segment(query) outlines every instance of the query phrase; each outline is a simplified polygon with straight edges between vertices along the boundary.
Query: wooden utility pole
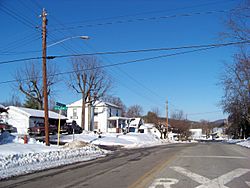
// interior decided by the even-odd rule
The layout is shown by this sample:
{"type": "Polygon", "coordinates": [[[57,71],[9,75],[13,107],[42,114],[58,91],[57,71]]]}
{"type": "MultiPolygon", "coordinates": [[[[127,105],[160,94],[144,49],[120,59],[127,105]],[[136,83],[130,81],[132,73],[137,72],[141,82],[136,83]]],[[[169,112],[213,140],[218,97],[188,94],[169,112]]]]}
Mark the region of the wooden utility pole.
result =
{"type": "Polygon", "coordinates": [[[88,131],[91,131],[91,100],[90,91],[88,94],[88,131]]]}
{"type": "Polygon", "coordinates": [[[168,98],[166,101],[166,123],[167,135],[167,139],[168,137],[168,98]]]}
{"type": "Polygon", "coordinates": [[[43,10],[41,18],[42,16],[42,60],[43,66],[42,64],[43,78],[43,86],[44,104],[44,115],[45,133],[45,142],[48,147],[50,145],[49,140],[49,125],[48,108],[48,101],[47,84],[47,68],[46,63],[47,55],[46,50],[47,52],[46,42],[47,32],[46,28],[47,24],[47,17],[46,19],[47,14],[45,10],[44,8],[43,10]]]}

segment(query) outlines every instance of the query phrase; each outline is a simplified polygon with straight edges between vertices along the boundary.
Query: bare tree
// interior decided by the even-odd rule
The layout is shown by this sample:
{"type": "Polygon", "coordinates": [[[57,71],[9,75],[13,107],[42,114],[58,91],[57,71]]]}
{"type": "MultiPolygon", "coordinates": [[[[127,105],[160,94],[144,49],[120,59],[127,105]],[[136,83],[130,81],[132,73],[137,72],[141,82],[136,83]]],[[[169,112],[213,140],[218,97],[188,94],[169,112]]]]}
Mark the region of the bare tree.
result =
{"type": "MultiPolygon", "coordinates": [[[[15,77],[17,81],[17,85],[15,85],[26,97],[27,101],[32,102],[34,102],[35,108],[39,109],[43,109],[43,99],[44,97],[43,92],[42,73],[40,68],[41,66],[34,62],[29,62],[22,68],[16,71],[16,73],[15,77]]],[[[48,96],[51,96],[54,84],[58,81],[56,74],[56,70],[55,66],[54,66],[49,65],[47,71],[48,75],[47,82],[48,92],[48,96]]],[[[33,106],[28,106],[31,107],[33,106]]]]}
{"type": "Polygon", "coordinates": [[[144,119],[146,123],[152,123],[156,125],[157,127],[159,124],[159,117],[157,113],[150,111],[149,111],[145,117],[144,115],[144,119]]]}
{"type": "Polygon", "coordinates": [[[100,62],[95,58],[97,57],[87,56],[83,56],[81,57],[73,58],[72,61],[72,65],[74,72],[75,73],[70,74],[70,81],[69,86],[74,89],[77,93],[81,94],[82,104],[82,114],[81,125],[83,129],[85,126],[85,105],[93,102],[97,99],[103,97],[111,87],[111,79],[109,75],[103,70],[105,69],[100,68],[100,62]]]}
{"type": "Polygon", "coordinates": [[[173,130],[177,130],[177,131],[180,135],[181,138],[179,139],[183,139],[186,140],[190,135],[190,130],[189,132],[190,126],[190,122],[185,119],[184,112],[181,110],[177,110],[171,113],[171,120],[170,118],[169,122],[173,130]]]}
{"type": "Polygon", "coordinates": [[[249,22],[250,10],[249,12],[250,4],[250,0],[244,0],[246,1],[241,1],[241,3],[234,9],[232,9],[230,13],[226,22],[226,25],[229,30],[226,32],[222,33],[224,37],[232,39],[241,40],[249,40],[250,38],[249,22]]]}
{"type": "Polygon", "coordinates": [[[173,119],[178,120],[184,120],[185,119],[184,112],[181,110],[178,110],[171,112],[171,116],[169,116],[173,119]]]}
{"type": "MultiPolygon", "coordinates": [[[[222,76],[221,81],[222,86],[224,91],[224,95],[221,101],[221,104],[225,112],[229,113],[229,119],[233,124],[237,124],[239,128],[234,125],[236,131],[237,133],[240,128],[242,132],[242,137],[249,135],[250,117],[250,57],[245,54],[236,54],[235,57],[235,63],[231,65],[226,65],[226,69],[222,76]]],[[[238,137],[239,135],[235,132],[235,136],[238,137]]]]}
{"type": "Polygon", "coordinates": [[[22,105],[22,104],[19,97],[14,93],[13,93],[10,98],[5,101],[1,102],[2,105],[7,106],[14,106],[21,107],[22,105]]]}
{"type": "Polygon", "coordinates": [[[134,106],[130,106],[128,109],[127,113],[127,117],[132,117],[130,118],[135,117],[141,117],[143,112],[143,110],[141,106],[139,105],[132,105],[134,106]]]}
{"type": "MultiPolygon", "coordinates": [[[[225,112],[229,114],[229,126],[228,131],[236,137],[244,137],[250,135],[250,71],[250,63],[249,48],[249,44],[250,43],[239,45],[239,51],[234,56],[234,64],[227,64],[225,70],[222,74],[220,81],[224,91],[224,94],[221,101],[221,105],[225,112]]],[[[250,0],[244,0],[246,1],[241,1],[241,4],[237,8],[232,10],[227,21],[227,25],[228,30],[223,34],[228,38],[236,40],[246,41],[250,41],[250,10],[250,0]]]]}
{"type": "Polygon", "coordinates": [[[160,116],[161,113],[159,108],[157,107],[155,107],[151,109],[151,112],[155,113],[157,116],[157,117],[161,117],[160,116]]]}
{"type": "Polygon", "coordinates": [[[111,96],[112,95],[107,95],[102,98],[105,102],[109,102],[116,105],[121,108],[121,115],[124,116],[126,115],[126,107],[125,105],[119,97],[111,96]]]}

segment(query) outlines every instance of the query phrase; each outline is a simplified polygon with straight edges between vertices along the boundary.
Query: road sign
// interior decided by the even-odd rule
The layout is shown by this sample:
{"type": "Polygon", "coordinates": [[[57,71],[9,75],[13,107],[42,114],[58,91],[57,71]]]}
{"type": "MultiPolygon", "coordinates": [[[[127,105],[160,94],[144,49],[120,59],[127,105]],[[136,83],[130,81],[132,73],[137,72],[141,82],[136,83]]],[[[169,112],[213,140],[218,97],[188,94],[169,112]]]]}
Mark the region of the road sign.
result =
{"type": "Polygon", "coordinates": [[[56,106],[55,105],[54,110],[67,110],[68,108],[69,107],[63,106],[64,107],[60,106],[56,106]]]}
{"type": "Polygon", "coordinates": [[[66,104],[61,103],[57,102],[56,101],[56,106],[62,107],[66,107],[66,104]]]}

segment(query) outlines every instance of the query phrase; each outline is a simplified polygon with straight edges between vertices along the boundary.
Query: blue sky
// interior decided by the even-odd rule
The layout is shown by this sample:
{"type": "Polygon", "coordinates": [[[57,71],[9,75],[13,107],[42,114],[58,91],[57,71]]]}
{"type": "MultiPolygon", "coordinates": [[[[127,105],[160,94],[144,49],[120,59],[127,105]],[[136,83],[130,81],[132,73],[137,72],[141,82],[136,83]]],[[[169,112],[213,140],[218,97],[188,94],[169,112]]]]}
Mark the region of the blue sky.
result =
{"type": "MultiPolygon", "coordinates": [[[[221,41],[219,33],[226,31],[225,22],[228,16],[226,11],[236,7],[242,1],[238,0],[191,0],[187,1],[181,0],[170,1],[164,0],[129,0],[125,1],[119,0],[94,0],[90,1],[66,0],[41,1],[35,0],[1,0],[0,4],[1,30],[0,61],[41,56],[41,32],[35,26],[41,26],[41,18],[38,17],[44,7],[48,13],[48,44],[70,37],[82,35],[88,35],[92,39],[85,41],[78,39],[72,39],[48,48],[48,55],[57,55],[129,50],[185,46],[229,42],[229,40],[221,41]],[[165,18],[160,17],[175,15],[177,17],[165,18]],[[183,14],[190,14],[184,17],[183,14]]],[[[136,104],[142,105],[145,114],[153,108],[159,108],[161,115],[165,116],[166,97],[169,101],[169,109],[170,113],[176,110],[183,110],[188,119],[195,120],[205,119],[211,121],[226,117],[218,105],[223,93],[221,87],[217,84],[225,62],[232,63],[232,55],[236,51],[236,47],[223,47],[192,53],[107,68],[106,71],[112,76],[113,86],[112,94],[121,98],[127,107],[136,104]]],[[[98,56],[102,64],[118,63],[143,58],[174,53],[182,51],[165,51],[161,52],[138,53],[98,56]]],[[[73,90],[68,89],[64,82],[60,82],[55,86],[56,92],[54,100],[68,104],[80,98],[73,90]]],[[[8,81],[14,79],[13,75],[17,69],[29,62],[17,62],[9,64],[0,64],[0,82],[8,81]]],[[[8,100],[13,93],[18,93],[10,82],[9,84],[0,84],[0,102],[8,100]]],[[[61,72],[70,70],[70,58],[49,60],[48,64],[55,63],[61,72]]],[[[40,60],[36,63],[41,66],[40,60]]],[[[24,96],[19,93],[22,100],[24,96]]],[[[67,78],[67,74],[62,77],[67,78]]]]}

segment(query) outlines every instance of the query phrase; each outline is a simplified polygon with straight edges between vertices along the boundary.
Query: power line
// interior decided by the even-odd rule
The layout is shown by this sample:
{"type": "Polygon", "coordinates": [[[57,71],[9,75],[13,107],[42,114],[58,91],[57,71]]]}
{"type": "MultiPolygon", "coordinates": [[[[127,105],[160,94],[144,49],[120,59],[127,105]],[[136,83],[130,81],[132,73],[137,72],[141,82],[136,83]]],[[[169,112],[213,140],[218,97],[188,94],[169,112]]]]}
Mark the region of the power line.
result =
{"type": "MultiPolygon", "coordinates": [[[[11,49],[12,50],[16,49],[20,47],[23,47],[30,44],[35,41],[36,41],[42,37],[40,36],[36,36],[32,37],[29,39],[25,41],[20,41],[17,45],[16,43],[15,47],[10,47],[5,49],[7,50],[3,51],[0,51],[0,55],[10,55],[10,53],[12,52],[8,51],[11,49]]],[[[11,55],[15,55],[17,54],[13,54],[13,52],[11,55]]]]}
{"type": "Polygon", "coordinates": [[[70,30],[78,28],[87,27],[103,26],[108,25],[119,24],[135,22],[140,21],[148,21],[155,20],[168,19],[180,17],[189,17],[197,15],[206,15],[218,13],[226,13],[237,9],[228,9],[230,10],[225,10],[207,11],[202,12],[186,13],[178,14],[163,16],[156,17],[140,18],[136,18],[125,20],[121,20],[108,22],[92,24],[88,24],[76,26],[60,28],[56,28],[50,31],[66,30],[70,30]]]}
{"type": "MultiPolygon", "coordinates": [[[[47,56],[47,59],[64,58],[69,57],[73,57],[91,55],[110,55],[119,54],[138,53],[148,52],[163,51],[178,50],[182,49],[201,48],[201,49],[196,50],[192,50],[191,52],[199,51],[217,47],[223,47],[227,46],[243,44],[250,43],[249,39],[245,41],[231,42],[227,43],[213,44],[200,45],[184,46],[180,47],[160,48],[144,49],[134,50],[120,51],[100,52],[91,53],[73,54],[65,55],[51,56],[47,56]]],[[[5,61],[0,62],[0,66],[2,64],[6,64],[10,63],[23,61],[28,60],[38,59],[42,59],[42,57],[30,57],[32,58],[17,59],[13,60],[5,61]]],[[[191,51],[189,51],[185,52],[174,53],[176,54],[174,55],[189,53],[191,51]]],[[[167,55],[163,55],[161,56],[155,56],[158,57],[164,57],[167,55]]],[[[147,59],[153,59],[151,58],[144,58],[147,59]]],[[[155,59],[155,57],[152,58],[155,59]]]]}
{"type": "MultiPolygon", "coordinates": [[[[134,63],[139,62],[147,61],[155,59],[159,59],[161,58],[174,56],[186,54],[195,52],[208,50],[211,49],[218,48],[218,46],[215,46],[211,47],[205,48],[193,50],[181,52],[169,54],[157,56],[146,58],[139,59],[128,61],[118,63],[103,65],[91,68],[79,70],[80,71],[88,71],[100,68],[104,68],[117,66],[121,65],[130,64],[134,63]]],[[[54,74],[52,75],[48,75],[48,77],[52,76],[56,76],[66,74],[70,74],[76,72],[74,71],[66,71],[68,72],[63,72],[54,74]]],[[[13,80],[9,81],[6,81],[0,82],[0,84],[3,84],[12,82],[16,82],[18,80],[13,80]]],[[[23,79],[26,80],[28,79],[23,79]]]]}
{"type": "Polygon", "coordinates": [[[0,5],[4,8],[1,8],[3,12],[4,12],[16,20],[25,25],[28,27],[32,28],[36,28],[36,26],[29,20],[24,16],[20,14],[18,14],[12,10],[7,7],[3,5],[0,5]]]}
{"type": "Polygon", "coordinates": [[[250,40],[245,40],[247,41],[231,42],[227,43],[213,44],[200,45],[184,46],[178,47],[162,48],[158,48],[144,49],[134,50],[120,51],[102,52],[90,53],[86,53],[74,55],[68,55],[50,56],[49,58],[53,59],[54,58],[59,58],[72,57],[76,56],[93,55],[111,55],[120,54],[137,53],[152,52],[159,51],[163,51],[178,50],[182,49],[199,48],[216,47],[228,46],[233,45],[243,44],[250,43],[250,40]]]}
{"type": "Polygon", "coordinates": [[[41,50],[36,50],[32,51],[15,51],[17,52],[13,51],[0,51],[0,55],[3,56],[8,56],[13,55],[11,56],[15,55],[24,54],[35,53],[39,53],[37,52],[41,53],[43,51],[41,50]]]}
{"type": "Polygon", "coordinates": [[[186,115],[191,116],[197,115],[210,114],[216,113],[220,113],[223,112],[218,110],[216,111],[203,112],[191,113],[186,114],[186,115]]]}
{"type": "MultiPolygon", "coordinates": [[[[146,93],[142,92],[144,93],[141,93],[136,90],[131,89],[130,87],[125,84],[120,80],[120,82],[119,83],[129,90],[133,91],[131,92],[136,94],[137,94],[137,95],[145,98],[151,102],[153,102],[151,98],[144,94],[146,93]]],[[[142,84],[137,80],[130,75],[125,72],[118,67],[114,67],[126,76],[132,80],[140,86],[144,88],[153,93],[151,90],[142,84]]],[[[54,20],[62,26],[64,27],[64,25],[56,18],[54,17],[56,16],[50,15],[54,20]]],[[[76,36],[76,34],[71,30],[66,30],[66,32],[70,33],[72,36],[76,36]]],[[[110,69],[106,72],[114,72],[112,73],[114,74],[118,74],[114,69],[110,69]]],[[[94,48],[89,45],[91,44],[86,43],[87,46],[93,50],[96,51],[94,48]]],[[[97,56],[100,57],[102,59],[107,59],[105,60],[110,61],[107,57],[101,56],[97,56]]],[[[62,32],[61,32],[58,34],[62,34],[62,32]]],[[[79,47],[82,48],[82,46],[79,47]]],[[[153,95],[158,95],[156,94],[155,94],[153,95]]],[[[113,74],[111,73],[109,73],[111,74],[113,74]]]]}
{"type": "MultiPolygon", "coordinates": [[[[179,10],[194,8],[207,6],[208,5],[216,5],[222,3],[228,3],[230,1],[236,1],[234,0],[226,0],[224,1],[218,1],[212,2],[210,1],[209,3],[199,4],[188,6],[186,6],[178,8],[173,8],[162,10],[158,10],[142,12],[132,14],[122,15],[115,16],[103,18],[99,18],[88,20],[80,21],[76,22],[72,22],[64,23],[68,25],[70,24],[74,24],[90,22],[99,21],[114,19],[127,17],[143,15],[153,14],[158,13],[169,12],[179,10]]],[[[32,2],[34,2],[33,0],[32,2]]],[[[61,23],[60,25],[62,25],[61,23]]],[[[41,9],[41,6],[40,7],[41,9]]]]}

